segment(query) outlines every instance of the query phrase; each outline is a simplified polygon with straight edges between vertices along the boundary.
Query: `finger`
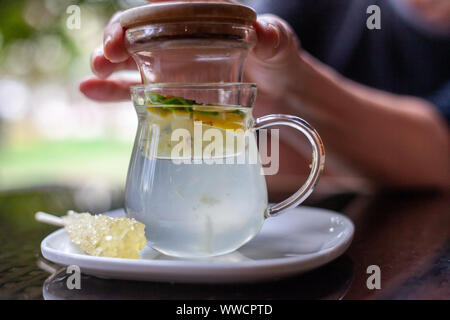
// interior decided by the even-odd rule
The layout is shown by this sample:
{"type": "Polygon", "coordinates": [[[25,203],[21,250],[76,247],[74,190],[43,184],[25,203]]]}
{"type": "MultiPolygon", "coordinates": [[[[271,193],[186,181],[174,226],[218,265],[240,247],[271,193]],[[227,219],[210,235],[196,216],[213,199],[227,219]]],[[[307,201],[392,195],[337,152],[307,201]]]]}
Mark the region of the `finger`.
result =
{"type": "Polygon", "coordinates": [[[132,57],[128,57],[125,61],[117,63],[113,63],[104,56],[103,48],[99,46],[91,55],[91,69],[97,76],[101,78],[105,78],[109,76],[113,73],[117,71],[124,70],[136,70],[137,68],[135,61],[132,57]]]}
{"type": "Polygon", "coordinates": [[[276,58],[281,60],[291,53],[298,53],[299,45],[297,37],[288,24],[283,20],[273,15],[268,14],[259,16],[257,21],[254,26],[258,37],[258,41],[252,53],[259,59],[264,60],[274,59],[276,58]]]}
{"type": "Polygon", "coordinates": [[[110,61],[114,63],[122,62],[128,59],[129,55],[125,47],[124,40],[125,31],[120,24],[119,20],[120,16],[120,13],[115,14],[110,22],[106,27],[104,31],[104,40],[103,44],[104,56],[110,61]]]}
{"type": "Polygon", "coordinates": [[[124,101],[130,99],[130,86],[138,84],[137,82],[133,82],[121,80],[116,80],[102,79],[94,77],[88,79],[81,82],[79,86],[80,91],[86,96],[91,99],[95,100],[108,102],[115,101],[124,101]]]}

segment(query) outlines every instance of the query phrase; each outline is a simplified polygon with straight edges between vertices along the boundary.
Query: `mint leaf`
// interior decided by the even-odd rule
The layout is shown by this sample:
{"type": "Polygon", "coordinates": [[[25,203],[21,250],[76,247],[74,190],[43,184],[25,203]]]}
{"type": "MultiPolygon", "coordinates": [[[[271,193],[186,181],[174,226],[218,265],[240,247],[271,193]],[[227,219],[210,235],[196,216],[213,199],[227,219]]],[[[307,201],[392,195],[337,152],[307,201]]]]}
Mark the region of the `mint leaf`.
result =
{"type": "Polygon", "coordinates": [[[149,95],[149,99],[151,103],[151,104],[164,105],[195,105],[197,104],[195,100],[191,100],[180,97],[166,97],[157,93],[150,93],[149,95]]]}
{"type": "Polygon", "coordinates": [[[152,105],[153,104],[162,104],[162,103],[165,99],[165,97],[159,94],[155,93],[150,93],[149,95],[149,99],[152,105]]]}
{"type": "Polygon", "coordinates": [[[236,110],[230,111],[228,112],[231,113],[237,114],[241,116],[241,118],[245,118],[245,113],[242,111],[238,109],[234,109],[236,110]]]}

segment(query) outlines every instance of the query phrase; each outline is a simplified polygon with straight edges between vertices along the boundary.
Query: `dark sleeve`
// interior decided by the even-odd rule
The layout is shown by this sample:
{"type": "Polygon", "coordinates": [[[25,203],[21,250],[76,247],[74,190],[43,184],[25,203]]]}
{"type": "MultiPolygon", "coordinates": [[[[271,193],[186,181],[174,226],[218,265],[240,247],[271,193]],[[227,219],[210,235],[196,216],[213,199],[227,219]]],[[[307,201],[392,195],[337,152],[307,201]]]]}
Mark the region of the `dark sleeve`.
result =
{"type": "Polygon", "coordinates": [[[445,118],[447,120],[447,124],[450,124],[450,81],[448,81],[443,87],[436,92],[430,96],[426,97],[426,99],[435,105],[439,111],[445,118]]]}
{"type": "MultiPolygon", "coordinates": [[[[347,12],[350,7],[354,7],[352,3],[358,3],[363,0],[245,0],[241,2],[254,8],[258,14],[270,13],[279,16],[288,22],[299,37],[303,48],[321,61],[324,57],[324,52],[328,52],[328,41],[333,38],[337,31],[341,26],[343,18],[349,14],[347,12]]],[[[348,35],[340,41],[347,41],[348,35]]]]}
{"type": "Polygon", "coordinates": [[[290,23],[294,30],[299,31],[305,28],[313,22],[313,12],[317,11],[317,2],[320,2],[324,0],[305,0],[301,1],[295,0],[291,1],[267,0],[246,0],[241,2],[251,7],[259,14],[263,14],[268,13],[280,16],[281,17],[290,23]]]}

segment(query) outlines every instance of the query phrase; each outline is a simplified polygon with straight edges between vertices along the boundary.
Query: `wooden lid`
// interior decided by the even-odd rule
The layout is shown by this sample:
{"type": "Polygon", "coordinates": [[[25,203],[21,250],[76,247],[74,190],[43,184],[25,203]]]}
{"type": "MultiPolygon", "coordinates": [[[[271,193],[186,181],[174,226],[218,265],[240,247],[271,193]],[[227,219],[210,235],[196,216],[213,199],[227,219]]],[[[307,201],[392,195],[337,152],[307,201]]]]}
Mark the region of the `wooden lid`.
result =
{"type": "Polygon", "coordinates": [[[253,25],[256,21],[256,14],[254,10],[246,6],[238,4],[215,2],[167,2],[163,3],[151,4],[129,9],[125,11],[121,14],[120,22],[123,28],[129,28],[141,25],[161,23],[192,21],[225,22],[236,23],[248,25],[253,25]]]}

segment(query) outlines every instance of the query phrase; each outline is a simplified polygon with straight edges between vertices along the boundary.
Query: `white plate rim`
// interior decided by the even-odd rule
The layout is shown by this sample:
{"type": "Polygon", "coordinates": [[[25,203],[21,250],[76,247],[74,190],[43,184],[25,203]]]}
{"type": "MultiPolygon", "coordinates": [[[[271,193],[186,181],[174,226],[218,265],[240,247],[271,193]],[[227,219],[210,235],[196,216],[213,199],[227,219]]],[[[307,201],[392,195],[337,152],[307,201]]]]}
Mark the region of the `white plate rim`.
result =
{"type": "MultiPolygon", "coordinates": [[[[137,278],[144,279],[146,275],[152,272],[156,274],[169,276],[183,268],[183,275],[201,275],[205,276],[220,275],[216,282],[220,282],[220,278],[232,275],[238,271],[241,276],[246,274],[252,278],[259,278],[263,277],[262,273],[273,273],[283,275],[306,272],[332,261],[344,253],[352,243],[354,232],[354,223],[347,217],[332,210],[304,206],[291,209],[292,210],[306,209],[319,211],[338,216],[346,225],[344,234],[335,245],[310,254],[305,254],[289,257],[262,259],[236,262],[220,261],[171,260],[131,259],[103,257],[99,257],[83,254],[66,252],[50,247],[48,242],[66,232],[63,227],[46,236],[41,243],[41,251],[44,258],[57,264],[66,266],[71,265],[77,265],[88,274],[96,275],[102,273],[106,276],[109,274],[129,272],[133,274],[142,273],[140,277],[129,277],[130,279],[137,278]],[[107,264],[107,268],[101,267],[107,264]]],[[[121,278],[117,276],[109,276],[113,278],[121,278]]]]}

